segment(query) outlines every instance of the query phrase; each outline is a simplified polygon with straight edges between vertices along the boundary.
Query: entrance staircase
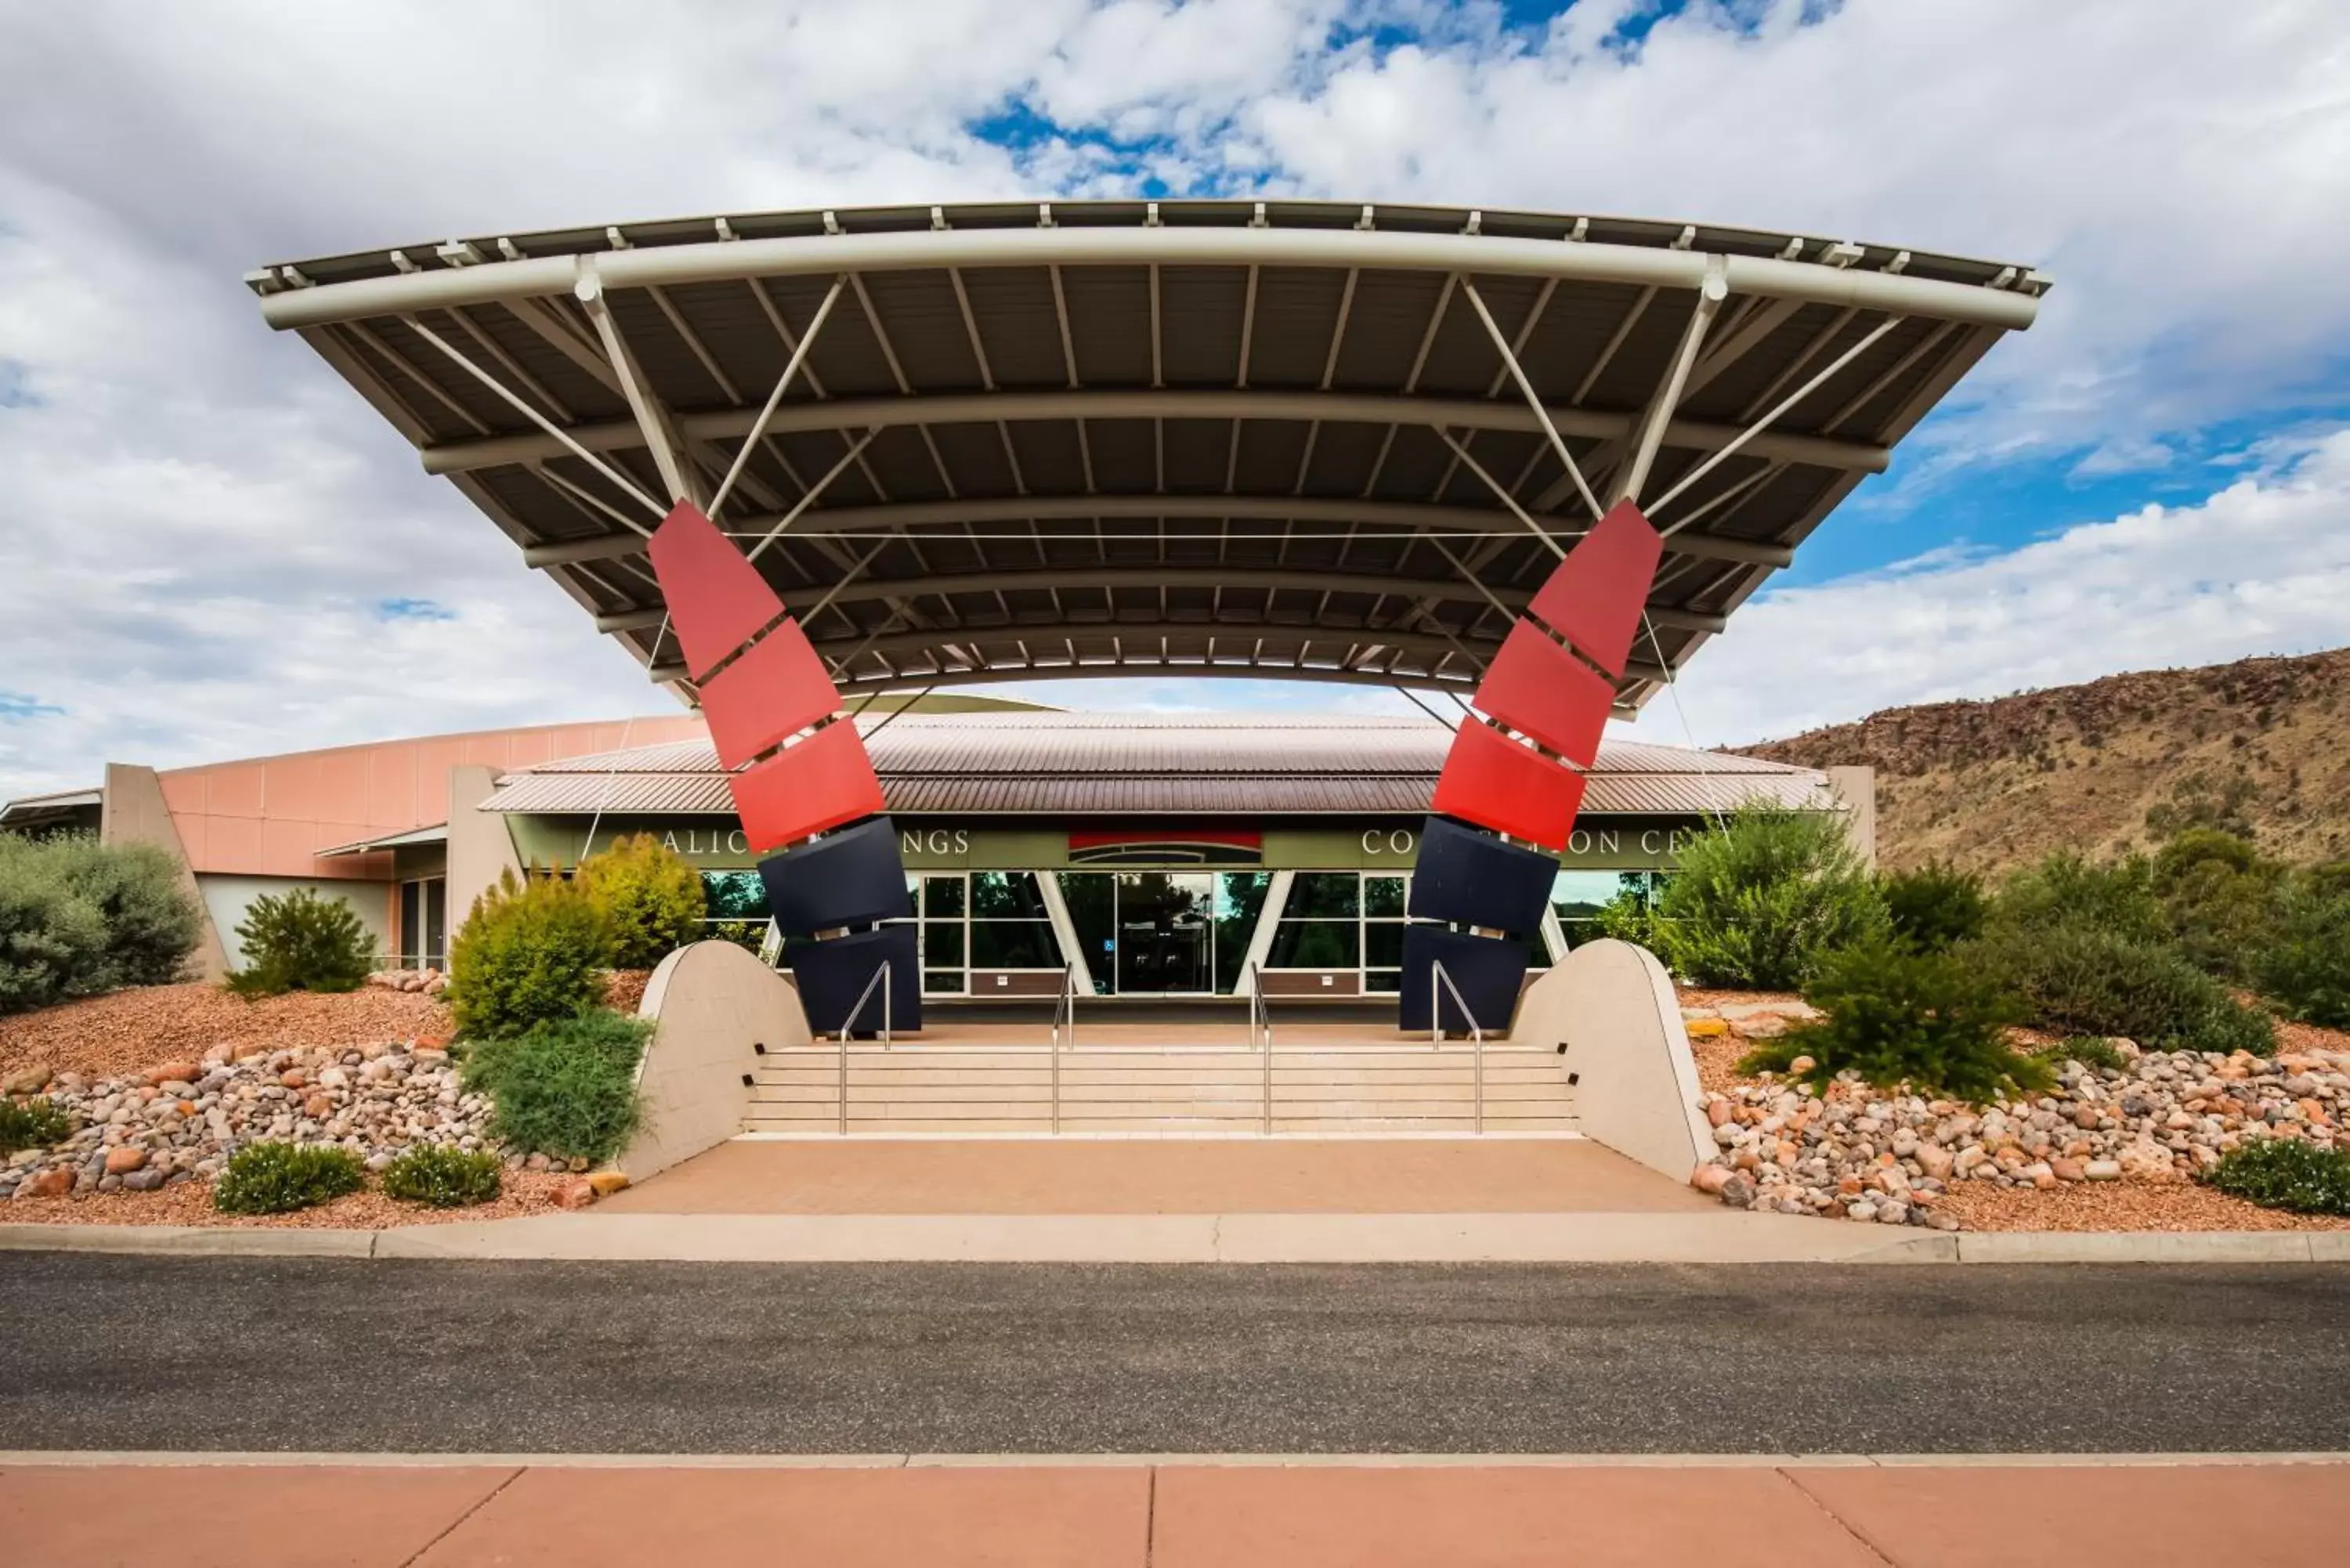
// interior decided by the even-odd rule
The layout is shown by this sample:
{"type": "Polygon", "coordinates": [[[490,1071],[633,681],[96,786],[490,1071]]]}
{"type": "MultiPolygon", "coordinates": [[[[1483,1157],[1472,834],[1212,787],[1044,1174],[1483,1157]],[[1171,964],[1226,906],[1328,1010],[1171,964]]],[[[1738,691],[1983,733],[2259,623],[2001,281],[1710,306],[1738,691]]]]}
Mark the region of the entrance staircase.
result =
{"type": "MultiPolygon", "coordinates": [[[[1561,1058],[1549,1049],[1488,1042],[1481,1053],[1471,1044],[1417,1044],[1395,1040],[1283,1045],[1271,1052],[1238,1045],[1123,1044],[1059,1050],[1042,1044],[915,1043],[901,1039],[889,1046],[857,1041],[847,1051],[847,1130],[852,1134],[964,1134],[1051,1133],[1155,1135],[1397,1133],[1568,1133],[1575,1128],[1572,1093],[1561,1058]]],[[[767,1054],[754,1076],[746,1133],[823,1136],[840,1132],[843,1057],[836,1043],[767,1054]]]]}

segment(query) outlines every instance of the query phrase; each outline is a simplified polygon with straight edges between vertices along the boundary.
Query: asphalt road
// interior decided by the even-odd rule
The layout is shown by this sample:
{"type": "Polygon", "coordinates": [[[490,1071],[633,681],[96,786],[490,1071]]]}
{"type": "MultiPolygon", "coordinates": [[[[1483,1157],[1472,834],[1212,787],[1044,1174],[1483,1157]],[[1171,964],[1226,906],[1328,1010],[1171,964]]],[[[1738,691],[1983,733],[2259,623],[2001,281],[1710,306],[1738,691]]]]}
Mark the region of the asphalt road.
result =
{"type": "Polygon", "coordinates": [[[0,1448],[550,1452],[1607,1451],[1804,1452],[2350,1449],[2350,1268],[1995,1267],[757,1265],[216,1260],[0,1252],[0,1448]]]}

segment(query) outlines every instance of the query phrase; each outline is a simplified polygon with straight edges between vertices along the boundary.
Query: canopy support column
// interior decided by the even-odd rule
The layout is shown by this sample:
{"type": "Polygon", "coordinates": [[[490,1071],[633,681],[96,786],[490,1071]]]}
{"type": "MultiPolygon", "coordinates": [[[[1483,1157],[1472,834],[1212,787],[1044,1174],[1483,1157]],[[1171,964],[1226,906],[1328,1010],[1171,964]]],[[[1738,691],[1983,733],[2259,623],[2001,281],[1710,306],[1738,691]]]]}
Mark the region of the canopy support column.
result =
{"type": "Polygon", "coordinates": [[[1710,265],[1696,304],[1665,380],[1656,391],[1638,425],[1628,462],[1625,464],[1616,498],[1638,503],[1673,412],[1680,398],[1708,330],[1728,291],[1719,259],[1710,265]]]}

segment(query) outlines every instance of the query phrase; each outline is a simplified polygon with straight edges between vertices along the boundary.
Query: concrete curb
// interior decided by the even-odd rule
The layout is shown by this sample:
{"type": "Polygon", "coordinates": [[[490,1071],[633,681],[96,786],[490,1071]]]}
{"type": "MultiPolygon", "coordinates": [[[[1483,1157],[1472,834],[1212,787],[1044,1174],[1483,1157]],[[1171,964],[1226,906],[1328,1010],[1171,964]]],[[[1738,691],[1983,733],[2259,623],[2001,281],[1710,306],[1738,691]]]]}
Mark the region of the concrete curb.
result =
{"type": "Polygon", "coordinates": [[[2122,1263],[2252,1264],[2350,1262],[2350,1232],[1881,1232],[1868,1227],[1727,1212],[1717,1214],[1518,1213],[1437,1214],[775,1215],[564,1214],[370,1231],[251,1228],[0,1224],[0,1251],[60,1251],[187,1256],[650,1262],[910,1262],[1230,1263],[1492,1262],[1930,1264],[2122,1263]]]}
{"type": "Polygon", "coordinates": [[[1750,1452],[1698,1453],[1346,1452],[1242,1452],[915,1453],[894,1451],[818,1453],[540,1453],[186,1450],[0,1450],[0,1469],[28,1468],[479,1469],[1035,1469],[1179,1467],[1305,1469],[1963,1469],[2014,1468],[2143,1469],[2193,1467],[2343,1466],[2350,1463],[2350,1451],[1830,1453],[1750,1452]]]}

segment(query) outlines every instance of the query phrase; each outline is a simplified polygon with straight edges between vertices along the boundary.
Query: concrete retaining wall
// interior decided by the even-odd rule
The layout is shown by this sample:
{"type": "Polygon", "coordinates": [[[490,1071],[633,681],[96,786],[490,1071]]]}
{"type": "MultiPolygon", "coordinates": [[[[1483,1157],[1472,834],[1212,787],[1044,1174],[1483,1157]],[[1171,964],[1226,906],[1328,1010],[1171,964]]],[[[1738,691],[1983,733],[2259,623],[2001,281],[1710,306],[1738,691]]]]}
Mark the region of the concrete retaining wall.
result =
{"type": "Polygon", "coordinates": [[[1642,947],[1603,939],[1576,948],[1525,992],[1510,1032],[1512,1044],[1564,1047],[1563,1068],[1575,1075],[1575,1109],[1579,1128],[1588,1137],[1679,1182],[1713,1147],[1699,1106],[1700,1089],[1675,992],[1661,964],[1642,947]]]}
{"type": "Polygon", "coordinates": [[[653,971],[639,1012],[657,1026],[639,1067],[638,1086],[643,1108],[643,1124],[616,1163],[635,1181],[703,1152],[742,1130],[762,1045],[772,1051],[811,1044],[811,1033],[793,982],[734,943],[710,940],[673,951],[653,971]]]}

